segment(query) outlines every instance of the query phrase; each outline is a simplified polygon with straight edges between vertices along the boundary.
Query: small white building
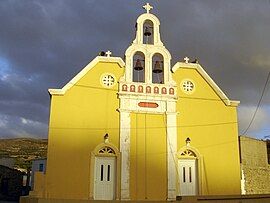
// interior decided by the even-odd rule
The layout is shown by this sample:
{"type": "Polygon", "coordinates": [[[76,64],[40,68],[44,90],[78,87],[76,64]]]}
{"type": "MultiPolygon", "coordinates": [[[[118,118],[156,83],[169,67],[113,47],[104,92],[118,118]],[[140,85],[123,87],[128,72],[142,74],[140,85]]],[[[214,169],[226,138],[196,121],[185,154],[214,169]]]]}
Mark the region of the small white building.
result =
{"type": "Polygon", "coordinates": [[[41,172],[45,173],[46,171],[46,165],[47,159],[36,159],[32,161],[31,176],[30,182],[31,184],[31,189],[35,188],[34,187],[34,178],[35,172],[41,172]]]}

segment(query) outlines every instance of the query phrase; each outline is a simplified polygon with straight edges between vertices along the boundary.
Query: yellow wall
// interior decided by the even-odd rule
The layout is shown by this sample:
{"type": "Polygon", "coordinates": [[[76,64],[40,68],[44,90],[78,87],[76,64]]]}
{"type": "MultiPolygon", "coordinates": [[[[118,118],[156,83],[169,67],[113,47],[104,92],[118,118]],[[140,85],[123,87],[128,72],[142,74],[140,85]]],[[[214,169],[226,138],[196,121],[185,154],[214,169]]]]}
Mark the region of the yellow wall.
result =
{"type": "Polygon", "coordinates": [[[35,180],[34,189],[33,187],[31,192],[30,190],[30,195],[36,197],[44,197],[45,185],[45,177],[46,177],[44,173],[42,172],[36,171],[34,174],[34,182],[35,180]]]}
{"type": "Polygon", "coordinates": [[[130,185],[131,199],[136,200],[142,200],[146,199],[157,200],[165,200],[167,196],[167,171],[166,154],[167,150],[166,139],[166,130],[165,126],[166,120],[166,115],[141,114],[131,113],[131,145],[130,164],[131,162],[130,171],[130,185]]]}
{"type": "Polygon", "coordinates": [[[104,63],[100,62],[94,67],[75,85],[62,96],[52,96],[51,103],[51,108],[49,134],[48,156],[47,169],[47,189],[46,193],[48,197],[63,198],[75,198],[88,199],[90,188],[90,157],[91,153],[98,144],[102,143],[105,133],[109,134],[110,143],[119,148],[119,112],[116,111],[119,107],[119,101],[117,97],[118,83],[111,89],[105,89],[100,84],[100,77],[105,72],[109,72],[114,74],[118,80],[123,74],[124,70],[116,63],[104,63]]]}
{"type": "MultiPolygon", "coordinates": [[[[118,81],[125,71],[116,63],[108,63],[100,62],[62,96],[53,95],[51,99],[51,109],[49,133],[49,141],[45,196],[51,198],[76,199],[88,199],[92,189],[90,185],[91,157],[91,153],[97,145],[103,142],[103,137],[107,132],[110,138],[110,142],[119,149],[119,119],[118,83],[111,89],[106,89],[100,85],[100,77],[105,72],[113,73],[118,81]]],[[[236,107],[226,106],[211,87],[195,69],[180,68],[173,74],[173,78],[176,82],[178,95],[177,106],[177,131],[178,141],[177,146],[178,150],[185,146],[185,140],[188,136],[191,140],[191,146],[197,149],[200,154],[200,177],[201,181],[200,190],[202,195],[231,194],[240,194],[240,162],[239,164],[237,117],[236,107]],[[195,83],[195,93],[188,95],[181,91],[180,82],[188,77],[195,83]]],[[[165,200],[167,196],[167,161],[166,122],[166,115],[157,114],[131,113],[130,195],[132,200],[165,200]]]]}
{"type": "Polygon", "coordinates": [[[180,68],[173,74],[173,78],[177,83],[178,95],[177,110],[179,114],[177,118],[178,134],[178,150],[185,146],[185,141],[188,136],[191,140],[191,146],[197,149],[202,157],[202,173],[200,178],[203,181],[199,187],[201,187],[202,194],[209,194],[213,195],[220,194],[240,194],[240,167],[238,147],[238,128],[236,107],[226,106],[210,86],[197,71],[196,69],[180,68]],[[195,90],[193,94],[185,94],[181,89],[180,85],[182,80],[187,78],[192,80],[195,85],[195,90]]]}

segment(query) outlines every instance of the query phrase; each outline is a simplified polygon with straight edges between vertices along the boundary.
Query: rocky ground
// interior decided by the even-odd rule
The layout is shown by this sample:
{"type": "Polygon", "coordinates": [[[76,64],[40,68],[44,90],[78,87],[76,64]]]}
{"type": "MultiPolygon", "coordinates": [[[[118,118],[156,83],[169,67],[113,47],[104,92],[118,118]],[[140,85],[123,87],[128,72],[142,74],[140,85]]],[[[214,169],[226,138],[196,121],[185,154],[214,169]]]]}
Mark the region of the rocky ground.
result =
{"type": "Polygon", "coordinates": [[[32,159],[46,158],[47,154],[47,146],[48,140],[46,139],[42,139],[22,138],[17,138],[15,139],[0,139],[0,158],[7,157],[15,158],[16,162],[15,163],[16,167],[21,168],[25,168],[26,170],[29,166],[30,168],[31,160],[34,160],[32,159]]]}

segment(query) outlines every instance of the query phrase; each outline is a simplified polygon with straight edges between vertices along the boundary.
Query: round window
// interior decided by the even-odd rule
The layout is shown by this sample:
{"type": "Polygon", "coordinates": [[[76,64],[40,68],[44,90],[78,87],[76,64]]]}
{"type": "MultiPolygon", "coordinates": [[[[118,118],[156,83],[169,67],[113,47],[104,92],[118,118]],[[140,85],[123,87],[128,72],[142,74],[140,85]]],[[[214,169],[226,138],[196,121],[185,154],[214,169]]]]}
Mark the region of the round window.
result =
{"type": "Polygon", "coordinates": [[[194,84],[191,80],[183,80],[181,84],[181,87],[184,92],[188,94],[189,94],[193,93],[195,89],[195,85],[194,84]]]}
{"type": "Polygon", "coordinates": [[[103,74],[101,77],[101,84],[105,87],[109,88],[114,86],[116,82],[115,76],[114,76],[111,74],[103,74]]]}

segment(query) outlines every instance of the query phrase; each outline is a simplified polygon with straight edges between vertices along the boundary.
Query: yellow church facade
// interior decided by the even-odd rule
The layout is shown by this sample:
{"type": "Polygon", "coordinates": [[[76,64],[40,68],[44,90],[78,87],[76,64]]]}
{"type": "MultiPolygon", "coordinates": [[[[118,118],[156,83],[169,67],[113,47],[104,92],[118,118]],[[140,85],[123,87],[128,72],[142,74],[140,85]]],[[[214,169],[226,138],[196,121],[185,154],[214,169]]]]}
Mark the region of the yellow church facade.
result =
{"type": "Polygon", "coordinates": [[[235,195],[240,194],[240,166],[238,140],[237,106],[240,102],[230,100],[209,76],[199,63],[190,63],[188,58],[171,66],[171,55],[162,43],[159,30],[160,22],[157,17],[150,12],[152,6],[148,4],[144,6],[146,12],[138,17],[136,25],[136,37],[125,53],[125,61],[119,57],[113,57],[109,51],[95,58],[61,89],[49,89],[51,101],[48,144],[47,171],[45,175],[37,174],[35,188],[31,195],[38,197],[52,199],[103,200],[175,200],[177,196],[210,195],[235,195]]]}

